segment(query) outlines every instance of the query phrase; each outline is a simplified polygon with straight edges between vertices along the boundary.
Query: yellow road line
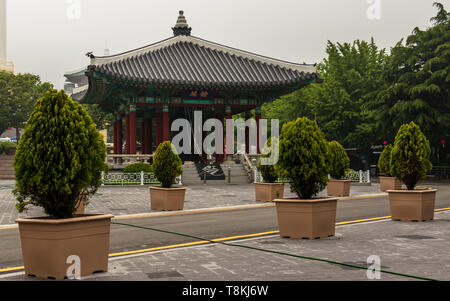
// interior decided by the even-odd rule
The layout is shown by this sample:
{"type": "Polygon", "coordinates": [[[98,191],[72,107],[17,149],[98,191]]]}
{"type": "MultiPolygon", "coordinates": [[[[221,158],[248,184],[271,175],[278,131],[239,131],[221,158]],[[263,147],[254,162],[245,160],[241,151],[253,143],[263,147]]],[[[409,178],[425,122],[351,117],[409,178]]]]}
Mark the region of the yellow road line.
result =
{"type": "MultiPolygon", "coordinates": [[[[179,244],[159,247],[130,251],[109,254],[109,257],[115,257],[134,254],[145,253],[153,251],[183,247],[200,245],[205,244],[211,243],[210,241],[201,241],[179,244]]],[[[215,242],[240,239],[267,235],[276,234],[280,231],[269,231],[267,232],[257,233],[253,234],[243,235],[221,238],[210,240],[215,242]]],[[[341,225],[371,221],[386,219],[390,218],[392,216],[383,216],[385,217],[380,217],[340,222],[336,223],[337,226],[341,225]]],[[[21,270],[25,268],[22,266],[20,267],[13,267],[0,269],[0,273],[21,270]]],[[[435,212],[447,210],[450,210],[450,207],[447,208],[435,209],[435,212]]]]}

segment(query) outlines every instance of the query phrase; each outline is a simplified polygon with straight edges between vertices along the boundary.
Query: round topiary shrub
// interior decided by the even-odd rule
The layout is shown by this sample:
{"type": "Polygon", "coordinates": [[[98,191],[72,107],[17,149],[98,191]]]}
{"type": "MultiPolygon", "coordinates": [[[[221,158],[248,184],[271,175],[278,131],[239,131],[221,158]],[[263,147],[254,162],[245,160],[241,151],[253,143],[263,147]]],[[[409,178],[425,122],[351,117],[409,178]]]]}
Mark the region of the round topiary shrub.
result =
{"type": "Polygon", "coordinates": [[[278,180],[278,175],[275,169],[274,162],[265,162],[270,164],[262,164],[261,162],[261,158],[265,158],[270,161],[271,155],[270,149],[272,145],[272,144],[276,143],[275,137],[271,137],[273,138],[268,138],[265,146],[258,162],[258,166],[257,167],[260,172],[263,179],[263,182],[270,183],[274,183],[278,180]]]}
{"type": "Polygon", "coordinates": [[[96,128],[90,116],[81,105],[70,98],[63,92],[51,89],[46,92],[45,96],[37,101],[25,127],[23,135],[19,143],[14,162],[16,185],[14,193],[18,201],[16,207],[20,213],[30,204],[42,207],[46,214],[54,218],[72,218],[80,195],[93,195],[101,184],[101,172],[107,170],[105,159],[105,145],[102,137],[96,128]]]}
{"type": "Polygon", "coordinates": [[[391,175],[401,180],[406,186],[408,190],[413,190],[419,180],[426,177],[427,173],[432,169],[432,165],[429,159],[430,157],[431,151],[429,142],[421,131],[418,125],[413,122],[407,124],[403,124],[400,128],[396,136],[390,158],[390,171],[391,175]]]}
{"type": "Polygon", "coordinates": [[[391,175],[390,170],[390,164],[391,154],[393,147],[390,143],[388,146],[387,144],[380,155],[378,162],[378,167],[380,171],[380,172],[384,173],[388,176],[390,176],[391,175]]]}
{"type": "Polygon", "coordinates": [[[344,148],[339,142],[335,141],[329,142],[330,153],[329,172],[331,177],[335,179],[340,180],[344,178],[346,170],[350,167],[350,160],[344,148]]]}
{"type": "Polygon", "coordinates": [[[312,121],[305,117],[284,124],[282,128],[279,140],[280,156],[275,168],[280,176],[291,180],[291,190],[296,193],[300,199],[310,199],[326,187],[328,180],[329,147],[324,135],[317,125],[316,121],[312,121]]]}
{"type": "Polygon", "coordinates": [[[175,181],[177,176],[181,175],[182,171],[182,162],[176,151],[175,147],[171,143],[169,140],[160,144],[159,145],[154,155],[152,168],[155,175],[158,180],[163,188],[170,188],[175,181]]]}
{"type": "Polygon", "coordinates": [[[121,171],[124,173],[139,173],[142,171],[146,173],[152,172],[152,167],[150,164],[146,163],[135,163],[127,166],[121,171]]]}

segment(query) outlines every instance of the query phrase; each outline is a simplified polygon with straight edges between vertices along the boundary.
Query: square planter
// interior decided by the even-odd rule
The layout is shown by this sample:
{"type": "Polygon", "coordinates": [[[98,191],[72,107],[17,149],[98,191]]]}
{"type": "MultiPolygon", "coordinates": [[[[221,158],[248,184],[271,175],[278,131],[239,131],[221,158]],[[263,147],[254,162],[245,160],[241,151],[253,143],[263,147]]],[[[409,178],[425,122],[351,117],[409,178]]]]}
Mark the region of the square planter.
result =
{"type": "Polygon", "coordinates": [[[255,189],[255,197],[256,201],[265,202],[271,202],[275,199],[279,199],[283,198],[284,194],[284,183],[268,183],[256,182],[254,183],[255,189]]]}
{"type": "Polygon", "coordinates": [[[327,189],[327,195],[330,196],[338,196],[340,197],[345,196],[349,196],[350,192],[351,180],[342,180],[330,179],[328,180],[327,189]]]}
{"type": "Polygon", "coordinates": [[[278,220],[278,224],[281,237],[314,239],[330,237],[335,235],[336,212],[338,198],[322,198],[320,199],[310,199],[306,200],[300,199],[275,199],[278,220]]]}
{"type": "Polygon", "coordinates": [[[19,225],[19,229],[24,266],[26,275],[35,276],[39,278],[48,279],[63,280],[67,274],[67,269],[74,263],[67,263],[68,256],[75,255],[80,258],[80,262],[81,276],[89,275],[98,272],[106,272],[108,269],[108,263],[110,228],[110,222],[113,215],[85,215],[87,216],[64,219],[52,219],[47,217],[35,218],[17,219],[16,221],[19,225]]]}
{"type": "Polygon", "coordinates": [[[394,190],[400,190],[402,187],[402,182],[398,179],[394,177],[384,177],[380,176],[379,178],[380,184],[380,189],[381,191],[394,190]]]}
{"type": "Polygon", "coordinates": [[[434,219],[434,214],[436,189],[431,189],[421,190],[388,190],[390,206],[391,218],[392,220],[403,221],[425,221],[434,219]]]}
{"type": "Polygon", "coordinates": [[[150,191],[151,209],[154,210],[164,210],[168,211],[177,210],[183,210],[184,206],[184,203],[186,187],[174,188],[150,187],[150,191]]]}

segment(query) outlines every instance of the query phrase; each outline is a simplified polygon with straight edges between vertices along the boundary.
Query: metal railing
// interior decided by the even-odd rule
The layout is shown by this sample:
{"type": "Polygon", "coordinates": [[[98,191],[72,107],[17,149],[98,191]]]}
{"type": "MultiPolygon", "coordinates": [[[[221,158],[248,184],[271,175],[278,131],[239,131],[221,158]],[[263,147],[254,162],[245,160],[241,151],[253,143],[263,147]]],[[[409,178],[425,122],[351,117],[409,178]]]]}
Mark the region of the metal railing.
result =
{"type": "MultiPolygon", "coordinates": [[[[153,173],[139,172],[141,173],[108,173],[102,172],[102,186],[107,185],[122,185],[120,186],[129,185],[139,185],[141,186],[153,184],[160,184],[156,177],[153,173]]],[[[180,174],[175,180],[175,184],[182,185],[182,178],[180,174]]]]}
{"type": "MultiPolygon", "coordinates": [[[[356,172],[349,174],[345,174],[347,175],[343,178],[349,180],[350,180],[355,183],[367,184],[371,183],[370,172],[369,170],[365,171],[360,170],[359,172],[354,171],[356,172]]],[[[255,168],[253,175],[254,182],[263,182],[263,179],[260,171],[255,168]]],[[[288,183],[291,182],[287,179],[279,179],[275,182],[284,183],[288,183]]]]}

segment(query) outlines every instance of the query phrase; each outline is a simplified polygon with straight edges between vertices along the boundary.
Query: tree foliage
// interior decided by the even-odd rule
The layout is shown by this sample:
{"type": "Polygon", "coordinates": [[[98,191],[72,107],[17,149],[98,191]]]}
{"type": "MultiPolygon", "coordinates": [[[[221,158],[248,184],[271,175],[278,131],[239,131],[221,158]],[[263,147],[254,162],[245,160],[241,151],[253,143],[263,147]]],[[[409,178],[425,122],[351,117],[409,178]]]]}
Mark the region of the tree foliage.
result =
{"type": "Polygon", "coordinates": [[[53,87],[50,83],[46,82],[42,83],[38,75],[28,74],[16,74],[0,71],[0,133],[2,133],[9,127],[13,127],[18,130],[24,128],[24,124],[27,120],[33,109],[34,104],[38,98],[42,97],[47,90],[53,87]]]}
{"type": "Polygon", "coordinates": [[[339,142],[335,141],[329,142],[330,154],[330,161],[329,172],[331,177],[338,180],[342,179],[345,175],[346,170],[350,167],[350,160],[345,150],[339,142]]]}
{"type": "Polygon", "coordinates": [[[64,92],[51,89],[45,93],[45,96],[37,101],[26,125],[22,138],[19,143],[14,162],[16,185],[14,192],[18,201],[16,206],[19,211],[25,210],[27,205],[30,204],[42,207],[47,214],[55,218],[69,218],[73,216],[77,200],[81,194],[93,195],[101,184],[101,172],[106,170],[105,158],[106,154],[103,139],[93,123],[91,118],[81,105],[69,98],[64,92]]]}
{"type": "Polygon", "coordinates": [[[450,130],[450,31],[449,14],[441,3],[434,3],[438,10],[437,15],[431,19],[434,25],[425,30],[414,29],[411,35],[407,37],[406,42],[400,41],[391,51],[387,66],[383,75],[384,84],[377,96],[367,103],[367,108],[372,111],[372,115],[375,120],[377,130],[385,135],[387,139],[392,139],[395,132],[401,125],[413,121],[418,124],[433,145],[439,146],[442,139],[448,138],[450,130]]]}
{"type": "Polygon", "coordinates": [[[159,182],[161,182],[161,186],[165,188],[170,188],[175,181],[177,176],[181,175],[182,171],[182,162],[179,156],[175,153],[175,149],[169,140],[159,144],[159,145],[154,155],[152,168],[155,175],[159,182]]]}
{"type": "Polygon", "coordinates": [[[121,171],[124,173],[140,173],[141,171],[146,172],[152,172],[152,165],[151,165],[147,163],[135,163],[127,166],[121,171]]]}
{"type": "Polygon", "coordinates": [[[431,170],[432,165],[429,159],[431,152],[429,142],[423,133],[421,132],[420,127],[413,122],[401,126],[395,138],[394,146],[391,153],[390,160],[390,173],[395,177],[401,180],[409,190],[413,190],[415,186],[420,179],[425,178],[426,174],[431,170]]]}
{"type": "Polygon", "coordinates": [[[102,110],[98,104],[83,104],[83,106],[86,110],[93,120],[94,123],[98,130],[102,130],[107,128],[107,127],[113,123],[113,116],[111,113],[107,113],[102,110]]]}
{"type": "Polygon", "coordinates": [[[304,117],[287,123],[283,125],[279,139],[279,147],[280,155],[278,163],[274,166],[277,172],[282,178],[290,179],[292,192],[296,192],[299,198],[309,199],[325,188],[328,180],[329,147],[324,135],[318,126],[316,122],[304,117]]]}

